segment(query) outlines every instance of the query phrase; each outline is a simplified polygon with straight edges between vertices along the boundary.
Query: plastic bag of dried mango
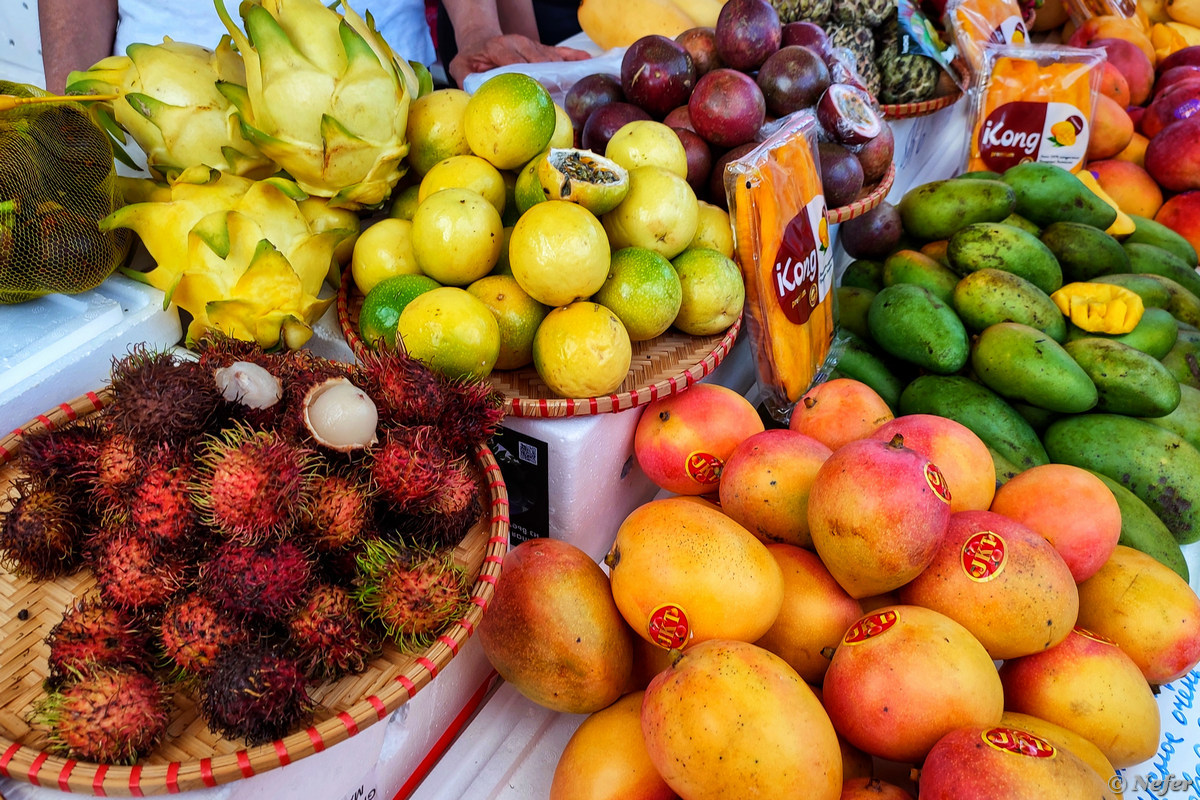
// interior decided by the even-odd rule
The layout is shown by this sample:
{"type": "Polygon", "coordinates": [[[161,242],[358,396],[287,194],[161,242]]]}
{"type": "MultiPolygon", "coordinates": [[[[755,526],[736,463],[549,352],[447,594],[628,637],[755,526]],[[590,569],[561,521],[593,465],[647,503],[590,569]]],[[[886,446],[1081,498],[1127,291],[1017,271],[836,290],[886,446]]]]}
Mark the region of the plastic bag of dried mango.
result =
{"type": "Polygon", "coordinates": [[[111,141],[80,103],[56,99],[34,86],[0,80],[0,304],[21,303],[49,293],[75,294],[93,288],[110,275],[125,256],[132,239],[129,231],[100,232],[97,223],[120,205],[111,141]]]}

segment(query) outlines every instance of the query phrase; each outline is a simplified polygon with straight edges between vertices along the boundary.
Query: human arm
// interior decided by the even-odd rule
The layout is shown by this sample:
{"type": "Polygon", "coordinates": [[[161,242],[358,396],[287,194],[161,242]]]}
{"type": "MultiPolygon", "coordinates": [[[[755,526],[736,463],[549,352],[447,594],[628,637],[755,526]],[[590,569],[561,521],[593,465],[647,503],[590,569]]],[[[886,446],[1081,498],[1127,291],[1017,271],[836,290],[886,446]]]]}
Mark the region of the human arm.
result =
{"type": "Polygon", "coordinates": [[[117,0],[91,0],[82,3],[77,0],[38,0],[39,23],[46,88],[53,93],[62,93],[68,74],[73,70],[83,70],[112,54],[118,15],[117,0]]]}
{"type": "Polygon", "coordinates": [[[581,60],[591,57],[590,53],[578,49],[544,44],[540,42],[532,0],[442,0],[454,29],[458,52],[447,68],[455,82],[460,86],[467,75],[507,64],[553,61],[581,60]]]}

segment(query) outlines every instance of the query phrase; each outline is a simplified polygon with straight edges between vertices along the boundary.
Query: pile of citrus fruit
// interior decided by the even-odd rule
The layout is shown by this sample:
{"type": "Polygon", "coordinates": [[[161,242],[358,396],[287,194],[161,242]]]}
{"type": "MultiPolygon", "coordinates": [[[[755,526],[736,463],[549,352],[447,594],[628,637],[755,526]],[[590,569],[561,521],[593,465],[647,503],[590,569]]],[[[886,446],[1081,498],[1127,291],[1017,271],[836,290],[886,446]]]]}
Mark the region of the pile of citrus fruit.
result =
{"type": "Polygon", "coordinates": [[[388,216],[367,226],[354,244],[350,275],[364,297],[357,332],[370,348],[401,347],[443,373],[481,378],[493,371],[533,367],[550,390],[562,397],[589,397],[613,393],[628,376],[634,342],[651,340],[671,330],[704,337],[727,330],[741,312],[745,286],[732,256],[733,240],[727,212],[697,199],[686,180],[688,158],[676,133],[664,124],[648,120],[631,122],[614,135],[603,154],[575,148],[576,134],[566,113],[536,80],[519,72],[494,76],[471,94],[455,89],[440,89],[414,100],[408,122],[410,183],[394,194],[388,216]]]}

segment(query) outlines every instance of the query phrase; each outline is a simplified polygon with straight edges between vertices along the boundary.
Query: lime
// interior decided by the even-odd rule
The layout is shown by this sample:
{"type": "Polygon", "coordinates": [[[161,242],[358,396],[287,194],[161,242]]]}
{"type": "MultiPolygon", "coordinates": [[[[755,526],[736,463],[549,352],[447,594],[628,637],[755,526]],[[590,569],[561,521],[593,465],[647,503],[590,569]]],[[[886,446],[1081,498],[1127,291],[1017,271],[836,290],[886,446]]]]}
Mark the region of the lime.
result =
{"type": "Polygon", "coordinates": [[[602,286],[607,277],[611,253],[608,239],[600,222],[595,216],[580,206],[566,201],[548,200],[531,207],[517,221],[509,241],[509,261],[514,276],[525,291],[538,301],[551,306],[561,306],[576,300],[589,297],[602,286]]]}
{"type": "Polygon", "coordinates": [[[414,255],[412,232],[412,223],[406,220],[388,217],[381,219],[364,229],[354,245],[351,261],[351,273],[354,283],[363,294],[369,293],[378,283],[387,278],[405,274],[420,274],[421,270],[414,255]]]}
{"type": "Polygon", "coordinates": [[[486,159],[500,169],[514,169],[529,161],[536,154],[547,148],[556,126],[556,115],[550,94],[536,79],[522,73],[513,72],[496,75],[485,82],[471,95],[464,113],[463,123],[467,141],[473,153],[486,159]]]}
{"type": "Polygon", "coordinates": [[[629,171],[629,189],[623,201],[611,211],[603,216],[603,225],[613,247],[641,246],[654,250],[670,260],[687,247],[694,237],[698,222],[698,207],[695,193],[685,179],[664,168],[656,166],[642,166],[629,171]]]}
{"type": "Polygon", "coordinates": [[[432,194],[418,205],[412,221],[413,252],[419,269],[443,285],[464,286],[485,275],[493,268],[499,257],[503,228],[499,212],[477,192],[460,188],[447,188],[432,194]]]}
{"type": "Polygon", "coordinates": [[[728,213],[718,206],[704,201],[698,201],[698,220],[697,231],[688,248],[708,248],[717,250],[732,259],[734,252],[734,246],[732,228],[728,213]]]}
{"type": "Polygon", "coordinates": [[[643,166],[659,166],[687,179],[687,154],[683,144],[674,130],[661,122],[650,120],[636,120],[627,123],[617,130],[607,143],[604,155],[628,170],[643,166]]]}
{"type": "Polygon", "coordinates": [[[478,279],[467,287],[467,291],[482,301],[496,317],[500,333],[500,344],[499,355],[494,365],[494,369],[518,369],[531,363],[534,333],[550,309],[530,297],[510,275],[493,275],[478,279]]]}
{"type": "Polygon", "coordinates": [[[539,166],[549,151],[548,150],[540,153],[523,166],[517,174],[514,190],[514,200],[518,216],[523,214],[531,207],[546,200],[546,196],[538,175],[539,166]]]}
{"type": "Polygon", "coordinates": [[[611,394],[619,388],[628,374],[632,358],[632,346],[624,326],[610,309],[590,301],[578,301],[550,311],[536,331],[533,346],[533,361],[538,374],[551,390],[562,397],[583,398],[611,394]]]}
{"type": "Polygon", "coordinates": [[[745,297],[745,288],[741,273],[736,263],[719,251],[706,248],[688,248],[671,261],[679,276],[682,290],[682,304],[673,325],[686,334],[704,336],[720,333],[732,325],[742,310],[745,297]]]}
{"type": "Polygon", "coordinates": [[[409,355],[424,362],[432,369],[452,378],[483,378],[489,374],[499,354],[500,334],[495,316],[485,304],[462,288],[444,286],[427,291],[412,299],[400,314],[397,324],[398,339],[409,355]]]}
{"type": "Polygon", "coordinates": [[[441,286],[436,281],[422,274],[406,274],[384,279],[368,292],[363,301],[358,320],[358,332],[363,341],[373,349],[394,349],[396,345],[396,332],[400,314],[410,301],[418,295],[441,286]]]}
{"type": "Polygon", "coordinates": [[[555,102],[554,107],[556,121],[554,131],[549,142],[549,147],[556,147],[560,148],[573,147],[575,143],[574,130],[571,120],[565,109],[555,102]]]}
{"type": "Polygon", "coordinates": [[[477,192],[495,207],[498,213],[503,214],[506,200],[506,193],[504,179],[500,172],[486,160],[474,155],[467,154],[452,156],[437,163],[426,173],[419,184],[418,203],[434,193],[446,188],[464,188],[477,192]]]}
{"type": "Polygon", "coordinates": [[[392,217],[411,221],[417,207],[420,187],[418,183],[405,188],[395,195],[389,209],[389,216],[392,217]]]}
{"type": "Polygon", "coordinates": [[[675,319],[682,303],[682,290],[679,277],[670,261],[654,251],[639,247],[628,247],[613,252],[607,280],[591,299],[613,311],[624,325],[632,342],[652,339],[667,330],[675,319]]]}
{"type": "Polygon", "coordinates": [[[446,88],[437,90],[413,100],[409,107],[406,131],[409,148],[406,160],[418,175],[423,175],[437,163],[451,156],[471,152],[466,139],[463,121],[465,110],[471,95],[460,89],[446,88]]]}
{"type": "Polygon", "coordinates": [[[537,169],[538,179],[546,198],[575,202],[597,215],[606,213],[616,207],[628,193],[628,174],[622,166],[607,158],[596,155],[593,151],[571,148],[551,148],[538,162],[537,169]]]}

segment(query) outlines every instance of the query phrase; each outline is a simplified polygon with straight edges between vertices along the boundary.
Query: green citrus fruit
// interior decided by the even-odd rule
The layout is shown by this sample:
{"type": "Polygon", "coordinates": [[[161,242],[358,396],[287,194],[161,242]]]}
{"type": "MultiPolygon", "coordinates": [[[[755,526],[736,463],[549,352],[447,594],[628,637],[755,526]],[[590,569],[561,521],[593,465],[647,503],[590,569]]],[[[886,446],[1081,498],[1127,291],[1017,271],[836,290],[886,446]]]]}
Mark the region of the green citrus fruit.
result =
{"type": "Polygon", "coordinates": [[[627,376],[632,358],[632,345],[623,324],[611,310],[602,305],[589,301],[577,301],[550,311],[536,330],[533,345],[533,362],[538,374],[551,390],[561,397],[584,398],[611,394],[619,388],[627,376]]]}
{"type": "Polygon", "coordinates": [[[467,141],[473,153],[486,159],[500,169],[516,169],[548,146],[556,126],[554,104],[548,91],[535,79],[519,72],[498,74],[485,82],[470,97],[464,115],[464,127],[467,141]]]}
{"type": "Polygon", "coordinates": [[[591,299],[613,311],[623,323],[632,342],[653,339],[667,330],[675,319],[682,301],[682,289],[678,275],[670,262],[654,251],[638,247],[628,247],[613,252],[607,280],[591,299]]]}
{"type": "Polygon", "coordinates": [[[390,217],[381,219],[367,227],[360,233],[353,249],[351,261],[351,273],[354,283],[364,295],[386,278],[404,274],[418,274],[422,272],[414,255],[412,222],[390,217]]]}
{"type": "Polygon", "coordinates": [[[604,155],[628,170],[643,166],[658,166],[668,170],[685,179],[687,175],[687,153],[679,137],[668,125],[652,120],[636,120],[625,124],[614,133],[607,144],[604,155]]]}
{"type": "Polygon", "coordinates": [[[373,349],[395,349],[397,326],[400,314],[410,301],[420,294],[441,286],[436,281],[422,274],[407,274],[394,276],[381,281],[367,293],[363,301],[358,320],[358,332],[363,341],[373,349]]]}
{"type": "Polygon", "coordinates": [[[695,193],[685,179],[664,168],[656,166],[642,166],[629,171],[629,191],[620,204],[602,217],[604,228],[614,248],[640,246],[654,250],[670,260],[685,249],[694,237],[698,223],[698,206],[695,193]]]}
{"type": "Polygon", "coordinates": [[[412,221],[413,252],[419,269],[443,285],[464,286],[485,275],[494,267],[499,257],[503,228],[500,216],[493,205],[477,192],[460,188],[448,188],[434,193],[418,205],[412,221]]]}
{"type": "Polygon", "coordinates": [[[418,204],[420,185],[415,184],[405,188],[395,195],[389,208],[388,216],[411,221],[418,204]]]}
{"type": "Polygon", "coordinates": [[[446,188],[464,188],[477,192],[495,207],[498,213],[503,214],[506,200],[506,193],[504,179],[500,172],[486,160],[474,155],[467,154],[452,156],[437,163],[426,173],[419,185],[418,204],[436,192],[446,188]]]}
{"type": "Polygon", "coordinates": [[[621,165],[590,151],[572,148],[551,148],[537,163],[538,180],[547,199],[568,201],[577,203],[598,216],[612,210],[624,199],[628,191],[628,173],[621,165]]]}
{"type": "Polygon", "coordinates": [[[523,166],[517,174],[514,189],[514,200],[518,217],[523,214],[531,207],[547,199],[538,175],[538,167],[548,152],[548,150],[537,155],[523,166]]]}
{"type": "Polygon", "coordinates": [[[499,326],[491,310],[481,301],[462,288],[444,286],[423,293],[412,299],[400,314],[397,324],[397,336],[408,354],[424,362],[432,369],[452,378],[484,378],[490,373],[499,354],[500,340],[499,326]]]}
{"type": "Polygon", "coordinates": [[[464,130],[464,114],[471,95],[460,89],[447,88],[435,90],[412,101],[409,108],[406,129],[409,151],[406,157],[407,162],[418,175],[423,175],[437,163],[451,156],[470,152],[464,130]]]}
{"type": "Polygon", "coordinates": [[[580,205],[563,201],[549,200],[531,207],[517,221],[509,241],[509,262],[514,276],[525,291],[538,301],[550,306],[561,306],[576,300],[589,297],[602,286],[607,277],[611,253],[608,239],[599,220],[580,205]]]}
{"type": "Polygon", "coordinates": [[[478,279],[467,287],[467,291],[482,301],[496,317],[500,332],[500,350],[494,369],[518,369],[531,363],[534,333],[550,309],[530,297],[510,275],[492,275],[478,279]]]}
{"type": "Polygon", "coordinates": [[[732,259],[734,252],[733,232],[728,213],[718,206],[704,201],[698,201],[698,219],[697,229],[689,248],[708,248],[717,250],[732,259]]]}
{"type": "Polygon", "coordinates": [[[720,333],[732,325],[742,311],[745,298],[745,289],[742,275],[736,263],[719,251],[706,248],[688,248],[671,261],[679,276],[682,292],[682,301],[680,309],[673,324],[678,330],[691,335],[705,336],[720,333]]]}

